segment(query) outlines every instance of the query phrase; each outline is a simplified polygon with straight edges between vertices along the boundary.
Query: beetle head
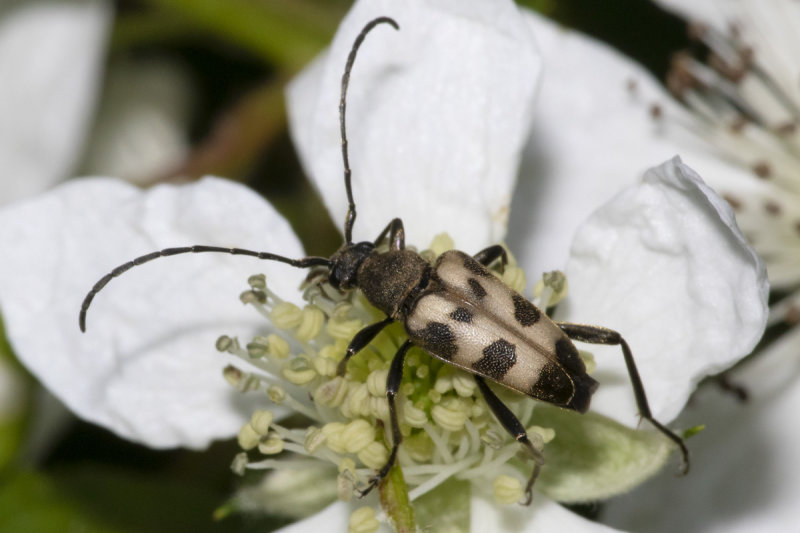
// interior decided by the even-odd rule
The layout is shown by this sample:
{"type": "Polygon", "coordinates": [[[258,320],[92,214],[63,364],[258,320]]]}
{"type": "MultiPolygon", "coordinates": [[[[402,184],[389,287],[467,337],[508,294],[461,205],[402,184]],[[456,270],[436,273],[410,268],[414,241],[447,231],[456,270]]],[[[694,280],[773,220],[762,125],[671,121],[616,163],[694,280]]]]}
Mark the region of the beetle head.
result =
{"type": "Polygon", "coordinates": [[[362,262],[375,251],[375,244],[365,241],[358,243],[346,243],[330,257],[331,265],[328,280],[331,285],[336,289],[349,290],[357,287],[357,272],[362,262]]]}

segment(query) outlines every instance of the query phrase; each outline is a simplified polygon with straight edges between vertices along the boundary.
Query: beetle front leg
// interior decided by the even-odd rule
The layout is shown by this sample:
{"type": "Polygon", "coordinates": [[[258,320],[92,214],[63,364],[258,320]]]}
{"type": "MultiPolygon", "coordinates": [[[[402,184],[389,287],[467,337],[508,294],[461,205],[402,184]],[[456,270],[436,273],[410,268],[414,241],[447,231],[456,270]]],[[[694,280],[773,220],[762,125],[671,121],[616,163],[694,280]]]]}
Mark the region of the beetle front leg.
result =
{"type": "Polygon", "coordinates": [[[407,352],[414,345],[410,340],[404,342],[398,350],[392,361],[387,378],[386,389],[386,394],[389,406],[390,422],[392,434],[392,447],[388,461],[370,481],[366,488],[358,492],[360,497],[364,497],[386,477],[395,462],[399,446],[402,440],[402,435],[400,429],[395,402],[395,397],[399,388],[403,375],[404,360],[407,352]]]}
{"type": "Polygon", "coordinates": [[[405,249],[404,236],[404,227],[401,218],[394,218],[379,235],[377,239],[374,242],[376,248],[388,234],[389,238],[389,245],[391,250],[401,250],[405,249]]]}
{"type": "Polygon", "coordinates": [[[682,456],[681,473],[685,475],[689,469],[689,453],[684,440],[665,426],[653,418],[641,379],[639,374],[631,351],[627,343],[618,332],[603,327],[562,322],[555,322],[570,339],[593,344],[610,345],[617,345],[621,348],[634,393],[637,406],[641,417],[645,419],[659,431],[679,446],[682,456]]]}
{"type": "Polygon", "coordinates": [[[501,273],[508,262],[508,255],[506,249],[500,245],[492,245],[482,250],[474,255],[473,258],[486,267],[489,267],[493,262],[499,258],[501,259],[501,273]]]}
{"type": "Polygon", "coordinates": [[[487,404],[497,419],[510,435],[527,448],[533,456],[534,462],[534,467],[525,488],[526,498],[522,505],[529,505],[532,500],[532,487],[540,472],[541,467],[544,463],[544,458],[541,452],[536,449],[530,441],[524,426],[508,407],[502,402],[488,386],[483,378],[477,375],[473,375],[487,404]]]}
{"type": "Polygon", "coordinates": [[[344,358],[340,361],[337,367],[337,375],[342,377],[345,373],[347,364],[350,358],[368,345],[383,329],[395,320],[387,316],[387,318],[379,322],[369,325],[358,331],[351,341],[346,350],[344,358]]]}

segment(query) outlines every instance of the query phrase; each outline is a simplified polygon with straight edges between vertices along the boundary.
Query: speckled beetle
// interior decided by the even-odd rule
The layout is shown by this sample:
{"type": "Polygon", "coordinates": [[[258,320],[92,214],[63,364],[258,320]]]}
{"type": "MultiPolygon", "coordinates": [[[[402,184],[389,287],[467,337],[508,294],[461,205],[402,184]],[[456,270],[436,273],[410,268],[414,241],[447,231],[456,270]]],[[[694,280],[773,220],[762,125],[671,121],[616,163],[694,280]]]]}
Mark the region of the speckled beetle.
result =
{"type": "Polygon", "coordinates": [[[365,37],[375,26],[385,23],[400,29],[392,18],[380,17],[369,22],[358,35],[349,54],[343,75],[339,108],[345,188],[349,205],[344,224],[344,244],[330,258],[316,257],[293,259],[267,252],[199,245],[165,249],[139,257],[116,268],[98,281],[85,297],[80,310],[79,325],[84,332],[86,313],[94,297],[112,279],[132,268],[160,257],[189,253],[214,252],[248,256],[285,263],[297,268],[326,267],[328,283],[342,291],[360,289],[370,303],[387,315],[385,319],[365,327],[355,335],[338,367],[338,375],[344,375],[348,360],[368,345],[382,329],[395,321],[402,321],[409,338],[400,347],[392,361],[386,384],[392,435],[392,448],[387,462],[361,492],[362,497],[374,488],[388,473],[395,461],[402,438],[395,401],[402,377],[405,355],[412,346],[419,346],[436,358],[472,373],[489,407],[503,427],[532,454],[535,464],[526,486],[526,504],[531,501],[533,484],[544,460],[529,440],[523,425],[486,384],[488,379],[539,400],[585,414],[598,384],[588,373],[572,340],[596,344],[619,345],[624,357],[640,415],[680,447],[682,455],[682,471],[688,471],[688,450],[680,437],[653,418],[631,351],[619,333],[601,327],[553,321],[525,298],[504,284],[486,268],[497,261],[506,264],[508,255],[500,245],[491,246],[472,256],[460,251],[445,251],[432,266],[416,252],[405,249],[403,222],[398,218],[393,219],[373,242],[352,243],[352,229],[357,215],[353,198],[345,123],[346,97],[351,70],[358,50],[365,37]],[[376,248],[387,239],[389,251],[378,252],[376,248]]]}

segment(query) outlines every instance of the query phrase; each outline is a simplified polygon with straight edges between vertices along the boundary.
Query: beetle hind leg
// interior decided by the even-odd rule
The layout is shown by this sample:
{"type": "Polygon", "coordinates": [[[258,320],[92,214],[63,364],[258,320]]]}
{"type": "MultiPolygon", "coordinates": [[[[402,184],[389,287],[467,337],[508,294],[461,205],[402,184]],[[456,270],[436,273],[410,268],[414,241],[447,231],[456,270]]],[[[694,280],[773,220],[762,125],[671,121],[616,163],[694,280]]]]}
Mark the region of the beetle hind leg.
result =
{"type": "Polygon", "coordinates": [[[508,254],[504,247],[498,244],[487,247],[476,254],[472,257],[484,266],[488,268],[495,260],[500,259],[500,270],[503,271],[508,262],[508,254]]]}
{"type": "Polygon", "coordinates": [[[603,327],[562,322],[556,323],[570,339],[593,344],[620,346],[622,352],[633,389],[637,407],[641,417],[645,419],[660,432],[675,443],[681,451],[682,457],[680,469],[682,476],[689,472],[689,452],[683,439],[668,428],[656,420],[652,415],[642,382],[640,377],[631,351],[627,343],[621,335],[617,332],[603,327]]]}
{"type": "Polygon", "coordinates": [[[524,426],[508,407],[502,402],[488,386],[483,378],[477,375],[473,375],[487,404],[497,419],[506,430],[510,434],[531,453],[534,461],[534,466],[525,488],[525,500],[521,503],[528,506],[532,500],[532,488],[539,474],[544,461],[542,453],[533,446],[528,437],[524,426]]]}
{"type": "Polygon", "coordinates": [[[364,489],[359,491],[359,497],[364,497],[382,481],[388,474],[396,460],[398,449],[402,440],[402,436],[399,424],[395,402],[395,397],[398,391],[403,375],[403,369],[405,357],[408,351],[413,345],[411,341],[407,341],[402,344],[393,358],[387,378],[386,389],[386,394],[389,406],[390,422],[392,434],[392,446],[389,457],[387,462],[370,481],[364,489]]]}

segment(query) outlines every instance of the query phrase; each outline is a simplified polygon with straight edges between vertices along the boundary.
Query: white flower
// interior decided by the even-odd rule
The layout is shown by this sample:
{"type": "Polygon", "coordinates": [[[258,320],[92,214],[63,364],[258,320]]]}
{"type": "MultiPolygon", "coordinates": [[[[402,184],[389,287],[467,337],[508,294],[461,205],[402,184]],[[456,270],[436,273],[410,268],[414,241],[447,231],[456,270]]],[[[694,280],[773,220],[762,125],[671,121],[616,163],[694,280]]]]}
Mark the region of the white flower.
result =
{"type": "MultiPolygon", "coordinates": [[[[0,266],[0,298],[10,340],[24,363],[75,412],[126,437],[158,447],[206,445],[211,439],[234,436],[264,398],[236,395],[218,375],[227,361],[211,348],[219,333],[230,332],[243,339],[265,334],[263,323],[231,301],[230,295],[252,271],[266,271],[269,283],[287,297],[306,273],[279,264],[218,255],[182,256],[131,270],[101,293],[93,304],[85,337],[78,332],[77,311],[84,293],[98,277],[126,259],[161,248],[198,243],[246,247],[299,258],[303,252],[288,226],[269,205],[241,186],[210,178],[188,187],[161,186],[144,193],[120,182],[100,179],[75,181],[37,199],[0,211],[0,242],[11,252],[0,266]]],[[[336,218],[344,214],[336,104],[343,60],[357,31],[375,15],[393,15],[402,26],[398,34],[388,28],[369,36],[354,69],[348,112],[354,192],[359,209],[355,238],[373,239],[393,215],[403,217],[409,243],[426,245],[437,232],[446,231],[470,254],[503,238],[515,170],[531,118],[538,62],[527,27],[511,3],[361,2],[354,7],[329,50],[296,85],[290,99],[300,152],[336,218]]],[[[750,351],[764,328],[766,288],[762,264],[744,243],[726,206],[678,159],[650,171],[641,185],[627,190],[591,217],[577,234],[567,273],[572,287],[564,315],[575,321],[595,321],[621,331],[632,345],[656,417],[666,424],[678,412],[699,378],[725,368],[750,351]]],[[[546,528],[553,522],[583,530],[608,530],[569,513],[540,494],[533,508],[490,508],[478,497],[472,499],[473,526],[485,530],[546,528]]],[[[637,410],[615,390],[631,392],[618,350],[597,358],[601,390],[594,405],[625,423],[632,422],[637,410]]],[[[339,503],[289,529],[310,529],[320,519],[328,530],[335,521],[344,531],[351,508],[339,503]]],[[[512,225],[528,251],[539,245],[525,237],[527,229],[512,225]]],[[[522,190],[515,203],[548,202],[522,190]]],[[[266,414],[250,421],[254,434],[263,434],[266,414]]],[[[242,433],[239,441],[249,447],[253,435],[242,433]]],[[[362,527],[372,527],[371,517],[359,515],[362,527]]],[[[556,182],[570,176],[554,174],[556,182]]],[[[525,218],[528,207],[516,210],[525,218]]]]}
{"type": "Polygon", "coordinates": [[[104,46],[111,17],[110,4],[99,0],[73,1],[35,0],[4,7],[0,20],[0,112],[0,164],[3,170],[3,178],[0,182],[0,206],[39,192],[69,177],[78,162],[99,86],[104,46]]]}
{"type": "MultiPolygon", "coordinates": [[[[514,203],[509,242],[524,264],[539,264],[552,269],[568,249],[549,233],[552,229],[576,224],[592,207],[593,200],[609,194],[632,171],[675,152],[736,206],[737,220],[757,251],[763,254],[772,283],[789,296],[771,309],[771,324],[792,324],[792,293],[797,290],[799,235],[797,228],[797,136],[787,124],[798,115],[786,111],[798,105],[797,64],[794,55],[796,32],[790,29],[797,16],[798,6],[791,2],[773,2],[768,9],[757,1],[670,2],[709,28],[701,35],[721,46],[731,46],[728,24],[734,23],[741,40],[734,44],[751,47],[754,58],[790,101],[779,106],[748,69],[742,82],[727,85],[747,106],[768,118],[764,125],[743,122],[720,98],[723,76],[708,87],[685,85],[681,89],[688,106],[679,105],[642,69],[601,43],[559,28],[537,17],[531,17],[546,64],[534,136],[525,161],[526,173],[586,177],[578,186],[572,181],[553,180],[528,185],[542,200],[534,205],[530,217],[519,219],[519,203],[514,203]],[[535,255],[536,250],[515,238],[522,226],[531,226],[537,243],[550,253],[535,255]],[[758,178],[769,167],[770,178],[758,178]],[[570,211],[559,207],[571,202],[570,211]]],[[[608,523],[627,529],[642,531],[673,531],[687,528],[704,531],[786,530],[794,527],[799,484],[782,466],[797,462],[795,425],[785,423],[793,418],[797,403],[800,332],[796,326],[767,347],[758,358],[730,375],[730,379],[750,392],[750,399],[744,407],[707,389],[677,423],[683,426],[706,423],[708,428],[691,442],[694,463],[690,483],[683,487],[668,473],[615,504],[611,502],[608,523]]],[[[695,76],[714,74],[700,64],[690,63],[695,76]]],[[[734,61],[742,59],[740,50],[728,56],[734,61]]]]}

